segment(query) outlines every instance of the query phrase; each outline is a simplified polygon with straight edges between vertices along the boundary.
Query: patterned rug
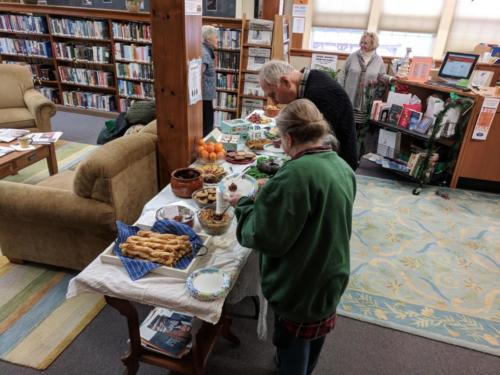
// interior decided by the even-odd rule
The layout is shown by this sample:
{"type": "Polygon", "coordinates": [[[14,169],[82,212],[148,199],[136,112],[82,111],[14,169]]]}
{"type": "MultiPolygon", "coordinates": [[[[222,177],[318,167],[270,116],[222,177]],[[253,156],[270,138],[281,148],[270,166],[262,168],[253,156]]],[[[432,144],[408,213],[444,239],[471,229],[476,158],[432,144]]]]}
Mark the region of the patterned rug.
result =
{"type": "Polygon", "coordinates": [[[353,230],[351,242],[351,276],[349,286],[341,301],[339,311],[342,315],[499,356],[500,352],[500,196],[491,194],[459,190],[448,190],[449,200],[436,195],[436,187],[426,187],[419,196],[411,195],[413,185],[357,175],[358,187],[353,219],[353,230]]]}
{"type": "MultiPolygon", "coordinates": [[[[59,172],[69,169],[74,169],[80,161],[86,157],[98,147],[98,146],[59,140],[56,144],[56,154],[59,172]]],[[[49,176],[46,159],[44,159],[20,171],[17,175],[7,177],[2,180],[13,182],[20,182],[30,184],[37,184],[49,176]]]]}
{"type": "Polygon", "coordinates": [[[42,370],[46,369],[57,357],[95,317],[105,305],[104,298],[98,295],[88,294],[69,300],[65,298],[68,282],[75,275],[43,267],[28,265],[17,265],[9,263],[5,257],[0,256],[0,359],[9,362],[42,370]]]}

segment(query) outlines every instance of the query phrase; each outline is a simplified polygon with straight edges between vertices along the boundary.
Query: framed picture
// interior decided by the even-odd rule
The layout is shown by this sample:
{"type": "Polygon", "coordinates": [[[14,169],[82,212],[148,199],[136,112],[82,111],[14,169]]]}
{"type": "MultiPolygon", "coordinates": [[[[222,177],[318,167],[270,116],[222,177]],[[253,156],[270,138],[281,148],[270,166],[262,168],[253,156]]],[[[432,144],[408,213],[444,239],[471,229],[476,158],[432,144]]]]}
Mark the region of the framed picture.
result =
{"type": "Polygon", "coordinates": [[[217,0],[207,0],[206,5],[206,10],[209,11],[217,11],[217,0]]]}
{"type": "Polygon", "coordinates": [[[409,130],[415,130],[420,122],[423,114],[420,112],[412,110],[410,110],[410,113],[408,127],[409,130]]]}

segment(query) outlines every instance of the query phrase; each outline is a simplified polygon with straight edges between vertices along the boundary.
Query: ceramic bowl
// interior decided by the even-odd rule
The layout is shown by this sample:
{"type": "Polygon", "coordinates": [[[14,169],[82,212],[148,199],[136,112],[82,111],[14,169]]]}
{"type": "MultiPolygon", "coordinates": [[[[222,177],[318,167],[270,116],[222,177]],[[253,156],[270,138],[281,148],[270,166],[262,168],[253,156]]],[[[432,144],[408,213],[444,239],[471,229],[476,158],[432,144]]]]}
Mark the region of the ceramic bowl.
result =
{"type": "Polygon", "coordinates": [[[171,187],[174,194],[179,197],[184,198],[190,198],[194,191],[203,187],[203,180],[201,172],[199,170],[192,168],[181,168],[173,171],[171,175],[171,187]]]}
{"type": "Polygon", "coordinates": [[[163,219],[173,220],[187,225],[193,228],[196,212],[187,207],[183,206],[173,204],[175,205],[169,205],[162,207],[156,211],[156,220],[165,220],[163,219]]]}
{"type": "MultiPolygon", "coordinates": [[[[213,214],[215,213],[216,205],[209,205],[203,208],[198,211],[198,220],[200,225],[207,234],[215,236],[225,234],[230,227],[234,217],[234,209],[231,207],[228,208],[224,215],[224,220],[217,221],[213,219],[213,214]]],[[[223,206],[223,209],[227,208],[227,204],[223,206]]]]}

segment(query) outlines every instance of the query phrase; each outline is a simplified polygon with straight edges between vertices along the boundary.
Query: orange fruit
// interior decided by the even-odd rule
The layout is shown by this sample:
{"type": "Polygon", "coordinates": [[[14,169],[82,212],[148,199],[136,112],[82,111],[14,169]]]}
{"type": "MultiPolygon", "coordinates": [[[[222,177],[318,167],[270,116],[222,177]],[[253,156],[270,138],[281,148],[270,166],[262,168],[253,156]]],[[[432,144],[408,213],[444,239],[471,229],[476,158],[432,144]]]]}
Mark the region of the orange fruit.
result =
{"type": "Polygon", "coordinates": [[[223,152],[217,152],[216,155],[217,155],[217,159],[224,159],[225,157],[225,153],[223,152]]]}
{"type": "Polygon", "coordinates": [[[224,148],[222,144],[221,143],[217,143],[216,145],[215,143],[214,149],[216,153],[218,153],[224,151],[224,148]]]}
{"type": "Polygon", "coordinates": [[[208,143],[205,147],[206,151],[210,152],[208,153],[213,153],[214,151],[214,147],[213,143],[208,143]]]}
{"type": "Polygon", "coordinates": [[[199,138],[198,145],[200,146],[204,146],[205,144],[205,142],[203,138],[201,138],[200,140],[199,138]]]}
{"type": "Polygon", "coordinates": [[[217,158],[217,156],[215,152],[211,152],[209,155],[209,159],[212,161],[215,161],[217,158]]]}
{"type": "Polygon", "coordinates": [[[198,153],[201,157],[202,152],[206,150],[205,149],[203,146],[198,146],[198,153]]]}
{"type": "Polygon", "coordinates": [[[206,150],[202,150],[204,151],[201,151],[200,155],[202,159],[207,160],[209,160],[209,154],[206,150]]]}

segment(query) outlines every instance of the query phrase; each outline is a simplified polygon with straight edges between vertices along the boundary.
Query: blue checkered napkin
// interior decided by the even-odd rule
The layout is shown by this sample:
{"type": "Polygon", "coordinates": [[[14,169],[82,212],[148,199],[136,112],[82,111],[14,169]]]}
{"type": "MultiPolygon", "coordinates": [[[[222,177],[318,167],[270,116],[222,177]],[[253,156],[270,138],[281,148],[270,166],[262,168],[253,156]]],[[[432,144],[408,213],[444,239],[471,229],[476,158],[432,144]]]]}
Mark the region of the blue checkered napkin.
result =
{"type": "MultiPolygon", "coordinates": [[[[129,236],[136,235],[141,228],[134,226],[130,226],[117,220],[118,235],[113,250],[115,254],[119,257],[131,279],[134,280],[140,279],[154,269],[161,266],[160,264],[144,260],[130,258],[122,254],[119,245],[126,241],[129,236]]],[[[160,220],[155,223],[151,230],[163,234],[169,233],[179,235],[188,235],[193,249],[191,254],[187,254],[176,263],[175,268],[183,269],[187,268],[194,256],[198,253],[199,249],[203,246],[203,242],[199,236],[187,225],[170,220],[160,220]]]]}

